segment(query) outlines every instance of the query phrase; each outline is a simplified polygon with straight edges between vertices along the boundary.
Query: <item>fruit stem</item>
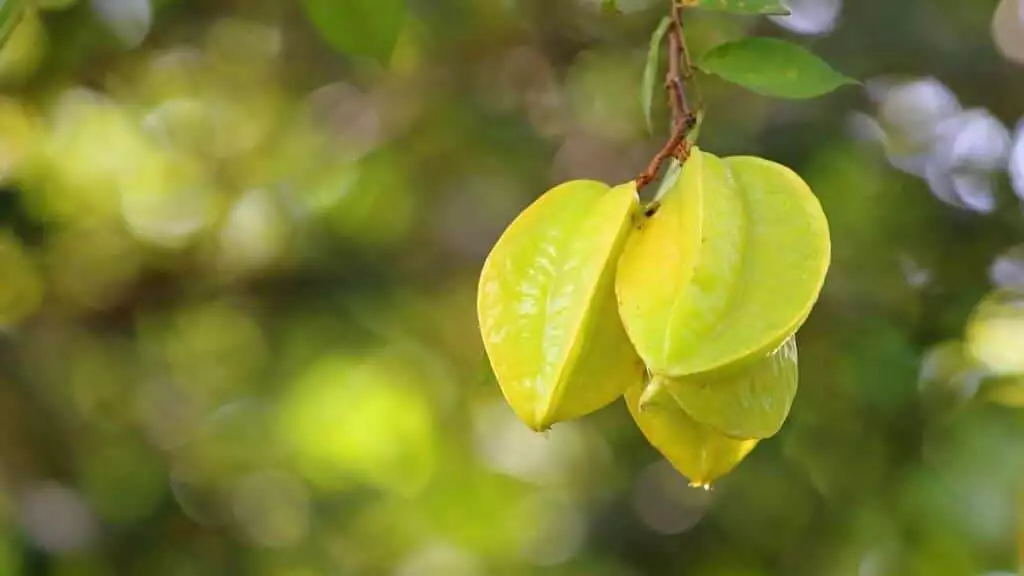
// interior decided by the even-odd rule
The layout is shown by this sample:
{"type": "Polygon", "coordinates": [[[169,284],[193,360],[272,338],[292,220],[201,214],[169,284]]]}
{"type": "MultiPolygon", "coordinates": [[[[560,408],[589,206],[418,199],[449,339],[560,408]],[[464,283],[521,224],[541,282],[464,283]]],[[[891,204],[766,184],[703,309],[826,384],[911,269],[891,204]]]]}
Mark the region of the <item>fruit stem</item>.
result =
{"type": "Polygon", "coordinates": [[[694,113],[686,93],[687,82],[692,79],[694,68],[686,44],[683,22],[684,7],[676,0],[672,0],[671,24],[667,33],[668,43],[668,69],[664,85],[669,97],[669,104],[672,114],[672,131],[669,139],[651,161],[645,170],[636,179],[637,189],[642,189],[655,180],[663,164],[673,157],[683,164],[689,156],[692,144],[688,138],[691,131],[696,127],[698,114],[694,113]]]}

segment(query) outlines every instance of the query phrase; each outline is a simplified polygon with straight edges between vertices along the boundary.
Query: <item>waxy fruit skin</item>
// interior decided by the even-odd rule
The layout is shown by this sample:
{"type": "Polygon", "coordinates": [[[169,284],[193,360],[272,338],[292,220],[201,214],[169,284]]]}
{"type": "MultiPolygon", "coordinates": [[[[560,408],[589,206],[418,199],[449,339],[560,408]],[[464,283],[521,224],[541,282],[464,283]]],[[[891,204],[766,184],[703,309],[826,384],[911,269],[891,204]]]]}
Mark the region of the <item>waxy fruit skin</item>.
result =
{"type": "Polygon", "coordinates": [[[650,394],[645,394],[644,385],[637,385],[630,388],[625,395],[628,408],[636,423],[646,438],[678,471],[689,479],[692,485],[708,487],[717,479],[731,471],[755,448],[759,440],[753,439],[741,440],[728,437],[694,420],[670,398],[665,398],[667,392],[663,390],[650,394]],[[641,398],[646,396],[649,401],[642,410],[640,406],[641,398]]]}
{"type": "Polygon", "coordinates": [[[551,189],[520,214],[499,239],[486,260],[480,279],[477,308],[485,349],[502,392],[518,417],[533,430],[545,430],[556,422],[580,417],[610,404],[629,387],[642,381],[644,368],[621,324],[614,292],[614,276],[619,255],[639,209],[636,187],[633,182],[612,188],[598,181],[572,181],[551,189]]]}
{"type": "Polygon", "coordinates": [[[763,357],[780,347],[803,324],[820,294],[830,262],[830,239],[827,221],[818,200],[799,176],[782,165],[754,157],[719,158],[694,148],[679,176],[652,215],[640,219],[620,258],[616,281],[616,291],[625,328],[636,349],[654,375],[669,377],[692,376],[763,357]]]}
{"type": "Polygon", "coordinates": [[[697,421],[727,436],[742,439],[771,437],[778,433],[786,419],[796,395],[798,384],[798,354],[795,336],[791,336],[782,346],[765,357],[737,365],[731,365],[716,371],[678,378],[655,376],[654,380],[678,403],[679,407],[697,421]]]}

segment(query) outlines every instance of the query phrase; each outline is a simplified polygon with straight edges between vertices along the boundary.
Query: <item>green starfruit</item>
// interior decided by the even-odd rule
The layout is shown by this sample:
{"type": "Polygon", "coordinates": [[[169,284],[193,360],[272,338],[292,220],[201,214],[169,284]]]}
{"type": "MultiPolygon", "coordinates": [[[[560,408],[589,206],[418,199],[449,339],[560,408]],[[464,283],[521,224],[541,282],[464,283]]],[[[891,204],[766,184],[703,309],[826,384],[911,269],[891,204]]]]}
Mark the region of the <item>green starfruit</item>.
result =
{"type": "Polygon", "coordinates": [[[477,307],[480,326],[487,355],[505,398],[521,420],[534,430],[545,430],[554,423],[582,416],[610,404],[631,385],[642,382],[644,367],[630,343],[619,318],[614,290],[615,266],[639,208],[635,183],[612,187],[596,181],[572,181],[548,191],[519,215],[503,234],[487,258],[480,277],[477,307]]]}
{"type": "Polygon", "coordinates": [[[765,357],[702,374],[674,378],[654,375],[654,382],[667,393],[691,418],[727,436],[740,439],[753,438],[763,439],[775,435],[781,428],[788,415],[797,391],[798,377],[798,356],[795,337],[790,337],[780,348],[765,357]]]}

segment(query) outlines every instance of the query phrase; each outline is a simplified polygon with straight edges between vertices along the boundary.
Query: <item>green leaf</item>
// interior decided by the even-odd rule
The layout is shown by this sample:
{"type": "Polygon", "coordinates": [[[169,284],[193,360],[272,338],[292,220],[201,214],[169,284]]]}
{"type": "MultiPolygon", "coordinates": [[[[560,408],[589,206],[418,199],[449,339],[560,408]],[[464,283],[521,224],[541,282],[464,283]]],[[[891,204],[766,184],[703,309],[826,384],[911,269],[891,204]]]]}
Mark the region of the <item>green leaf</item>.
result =
{"type": "Polygon", "coordinates": [[[682,171],[682,165],[677,158],[673,158],[661,181],[658,189],[654,197],[653,202],[660,202],[663,197],[674,187],[682,171]]]}
{"type": "Polygon", "coordinates": [[[657,83],[657,75],[659,67],[659,57],[664,37],[672,23],[671,18],[664,17],[652,35],[650,41],[650,45],[643,78],[642,91],[642,99],[643,109],[648,131],[653,132],[652,110],[654,94],[657,83]]]}
{"type": "Polygon", "coordinates": [[[621,14],[621,13],[617,5],[617,0],[602,0],[601,7],[602,13],[607,14],[621,14]]]}
{"type": "Polygon", "coordinates": [[[722,44],[711,49],[697,61],[696,66],[703,71],[767,96],[794,99],[805,99],[822,95],[848,84],[860,83],[836,71],[825,62],[802,47],[782,40],[767,38],[748,38],[722,44]]]}
{"type": "Polygon", "coordinates": [[[696,145],[699,139],[700,133],[704,122],[705,114],[705,110],[703,108],[696,110],[696,118],[694,126],[687,135],[687,139],[691,145],[696,145]]]}
{"type": "Polygon", "coordinates": [[[79,0],[31,0],[32,4],[38,9],[42,11],[58,11],[67,9],[76,4],[79,0]]]}
{"type": "Polygon", "coordinates": [[[24,12],[24,6],[22,0],[0,0],[0,44],[6,41],[21,19],[24,12]]]}
{"type": "Polygon", "coordinates": [[[382,63],[389,61],[399,37],[406,11],[405,0],[301,0],[307,15],[319,33],[337,50],[348,55],[370,57],[382,63]]]}
{"type": "Polygon", "coordinates": [[[682,0],[682,6],[711,10],[721,11],[739,14],[782,15],[791,15],[789,9],[777,0],[682,0]]]}

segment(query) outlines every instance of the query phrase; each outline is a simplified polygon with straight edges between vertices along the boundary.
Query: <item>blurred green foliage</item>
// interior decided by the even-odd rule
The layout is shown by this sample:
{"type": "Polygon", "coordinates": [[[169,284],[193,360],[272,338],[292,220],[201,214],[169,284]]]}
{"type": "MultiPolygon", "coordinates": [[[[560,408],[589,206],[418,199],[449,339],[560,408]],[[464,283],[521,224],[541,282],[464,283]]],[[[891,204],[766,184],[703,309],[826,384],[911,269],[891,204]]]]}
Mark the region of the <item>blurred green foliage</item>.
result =
{"type": "Polygon", "coordinates": [[[324,38],[330,42],[335,48],[348,55],[372,57],[383,63],[387,63],[390,59],[400,34],[405,18],[406,9],[404,0],[349,0],[341,3],[328,0],[303,0],[303,4],[310,20],[324,38]]]}
{"type": "Polygon", "coordinates": [[[1017,569],[1024,458],[1024,311],[1024,216],[1014,186],[1010,133],[1023,111],[1024,74],[993,45],[990,26],[998,1],[794,0],[791,22],[692,12],[686,30],[694,53],[743,36],[811,34],[814,52],[868,85],[810,102],[780,102],[752,95],[711,78],[699,79],[708,109],[700,144],[719,154],[756,154],[792,165],[817,191],[832,224],[835,262],[821,302],[800,336],[801,387],[789,423],[712,491],[693,490],[645,443],[620,402],[588,419],[535,435],[513,418],[489,373],[475,321],[476,278],[485,253],[514,215],[552,184],[575,176],[617,182],[634,177],[658,148],[668,112],[654,99],[655,136],[648,136],[640,97],[649,36],[665,12],[657,0],[620,0],[614,12],[598,0],[409,0],[400,26],[336,24],[366,34],[397,30],[394,42],[369,36],[365,59],[335,52],[352,40],[296,1],[37,1],[12,32],[0,59],[0,575],[315,575],[325,574],[480,575],[944,576],[1010,573],[1017,569]],[[808,5],[841,7],[832,25],[812,29],[808,5]],[[912,168],[924,149],[956,168],[946,173],[912,168]]]}

